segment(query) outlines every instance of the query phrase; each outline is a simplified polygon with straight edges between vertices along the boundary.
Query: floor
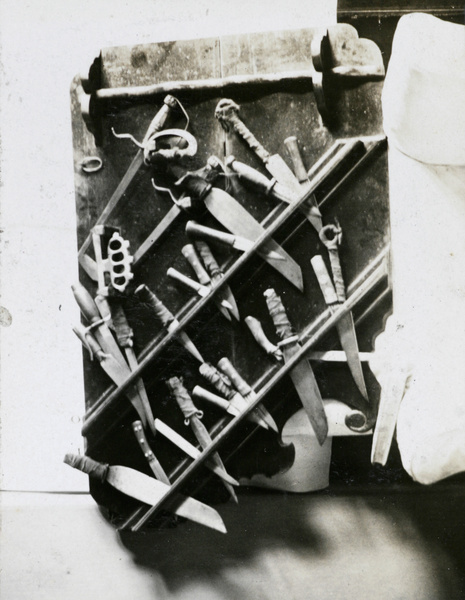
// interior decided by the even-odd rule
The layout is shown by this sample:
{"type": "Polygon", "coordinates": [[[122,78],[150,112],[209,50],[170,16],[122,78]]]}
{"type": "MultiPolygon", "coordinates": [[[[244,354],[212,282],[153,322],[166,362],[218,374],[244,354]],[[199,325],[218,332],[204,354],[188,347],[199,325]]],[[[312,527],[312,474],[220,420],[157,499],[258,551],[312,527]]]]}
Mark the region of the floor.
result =
{"type": "Polygon", "coordinates": [[[2,493],[1,597],[10,600],[139,599],[198,600],[281,599],[328,599],[365,598],[419,600],[459,599],[465,597],[465,522],[463,518],[464,484],[451,482],[437,487],[391,486],[384,491],[341,489],[333,488],[316,494],[294,495],[244,489],[238,506],[231,503],[218,507],[229,532],[223,535],[188,522],[163,531],[148,530],[135,534],[117,532],[105,519],[90,496],[83,494],[2,493]]]}

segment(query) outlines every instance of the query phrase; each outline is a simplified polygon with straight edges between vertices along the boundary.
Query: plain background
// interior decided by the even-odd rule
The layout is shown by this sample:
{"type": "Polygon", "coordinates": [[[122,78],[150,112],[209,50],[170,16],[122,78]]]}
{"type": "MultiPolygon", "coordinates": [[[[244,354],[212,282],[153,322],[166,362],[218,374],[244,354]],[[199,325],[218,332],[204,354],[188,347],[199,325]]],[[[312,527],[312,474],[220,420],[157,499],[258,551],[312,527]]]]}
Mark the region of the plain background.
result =
{"type": "Polygon", "coordinates": [[[84,451],[80,432],[84,403],[80,345],[70,329],[79,316],[70,288],[77,276],[74,185],[69,90],[72,78],[78,73],[85,73],[102,47],[205,37],[231,33],[289,29],[332,24],[336,22],[336,0],[237,0],[233,2],[222,0],[79,0],[32,2],[25,0],[3,0],[0,5],[1,83],[0,97],[1,157],[1,244],[0,248],[1,304],[12,315],[11,325],[1,325],[1,488],[5,490],[71,491],[87,489],[87,478],[62,463],[64,453],[84,451]]]}

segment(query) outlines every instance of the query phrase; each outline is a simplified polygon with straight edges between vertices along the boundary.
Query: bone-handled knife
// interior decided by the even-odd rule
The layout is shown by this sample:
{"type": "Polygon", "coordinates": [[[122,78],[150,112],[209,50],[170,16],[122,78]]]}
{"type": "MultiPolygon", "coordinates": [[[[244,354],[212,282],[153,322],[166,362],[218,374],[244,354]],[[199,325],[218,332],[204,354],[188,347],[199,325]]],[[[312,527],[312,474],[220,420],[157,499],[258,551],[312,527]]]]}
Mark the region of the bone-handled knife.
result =
{"type": "Polygon", "coordinates": [[[220,122],[226,130],[233,129],[249,146],[262,161],[269,172],[283,185],[289,188],[295,194],[299,196],[303,194],[298,181],[292,171],[279,154],[271,155],[243,123],[238,115],[240,107],[233,101],[229,99],[221,99],[215,110],[215,116],[220,122]]]}
{"type": "MultiPolygon", "coordinates": [[[[189,423],[196,438],[202,448],[205,449],[212,443],[212,439],[208,431],[200,419],[203,413],[196,408],[189,394],[181,381],[178,377],[173,377],[165,382],[176,400],[184,416],[187,423],[189,423]]],[[[233,487],[232,480],[237,485],[239,483],[232,478],[228,481],[223,478],[223,483],[233,500],[237,503],[238,500],[233,487]]],[[[226,470],[218,452],[214,452],[210,458],[224,473],[230,477],[226,470]]]]}
{"type": "MultiPolygon", "coordinates": [[[[174,268],[170,267],[167,271],[167,275],[172,278],[180,282],[189,287],[198,293],[202,297],[208,296],[211,292],[211,288],[201,284],[201,283],[190,278],[185,275],[174,268]]],[[[228,301],[222,299],[219,304],[221,308],[228,309],[232,308],[228,301]]],[[[230,320],[229,314],[228,319],[230,320]]]]}
{"type": "MultiPolygon", "coordinates": [[[[169,310],[164,305],[152,291],[144,284],[142,284],[135,290],[135,294],[138,295],[140,299],[150,305],[156,315],[160,320],[163,326],[167,328],[168,332],[175,330],[179,327],[179,322],[169,310]]],[[[177,337],[186,349],[198,360],[203,364],[204,360],[194,344],[185,332],[180,329],[177,333],[177,337]]]]}
{"type": "Polygon", "coordinates": [[[266,353],[272,356],[279,361],[283,361],[283,354],[280,348],[272,343],[267,337],[263,329],[261,322],[253,316],[248,316],[245,318],[245,322],[247,325],[257,343],[264,349],[266,353]]]}
{"type": "MultiPolygon", "coordinates": [[[[200,374],[221,394],[229,401],[231,405],[241,412],[249,406],[250,402],[247,402],[239,392],[234,388],[230,379],[212,365],[204,362],[199,368],[200,374]]],[[[270,429],[262,414],[259,408],[255,408],[249,415],[250,419],[265,429],[270,429]]]]}
{"type": "MultiPolygon", "coordinates": [[[[256,394],[250,386],[242,377],[232,364],[228,358],[224,357],[218,361],[218,369],[230,379],[232,383],[243,398],[250,404],[255,400],[256,394]]],[[[269,427],[279,434],[278,426],[272,416],[261,402],[256,408],[258,415],[259,413],[269,427]]]]}
{"type": "MultiPolygon", "coordinates": [[[[128,467],[117,465],[112,466],[98,462],[86,456],[71,454],[66,454],[63,462],[101,481],[106,482],[125,494],[151,506],[156,505],[169,489],[168,485],[150,476],[128,467]]],[[[216,510],[192,498],[176,494],[170,502],[166,504],[166,509],[182,517],[201,524],[226,534],[226,528],[222,519],[216,510]]]]}
{"type": "Polygon", "coordinates": [[[132,424],[133,431],[140,447],[152,471],[157,479],[170,486],[170,481],[163,468],[156,457],[147,440],[145,434],[142,423],[141,421],[134,421],[132,424]]]}
{"type": "MultiPolygon", "coordinates": [[[[198,224],[197,222],[191,220],[186,223],[186,233],[194,236],[194,235],[217,241],[223,244],[228,245],[237,250],[245,252],[251,249],[254,244],[254,242],[241,236],[231,234],[198,224]]],[[[255,251],[266,260],[269,258],[271,259],[285,261],[284,257],[274,250],[263,250],[259,248],[255,251]]]]}
{"type": "MultiPolygon", "coordinates": [[[[308,360],[304,357],[290,372],[290,376],[321,446],[324,442],[328,432],[328,423],[322,399],[315,376],[308,360]]],[[[264,292],[269,312],[275,325],[277,333],[281,340],[280,347],[283,352],[285,362],[289,361],[294,355],[300,351],[300,345],[286,314],[282,301],[273,289],[269,289],[264,292]]]]}

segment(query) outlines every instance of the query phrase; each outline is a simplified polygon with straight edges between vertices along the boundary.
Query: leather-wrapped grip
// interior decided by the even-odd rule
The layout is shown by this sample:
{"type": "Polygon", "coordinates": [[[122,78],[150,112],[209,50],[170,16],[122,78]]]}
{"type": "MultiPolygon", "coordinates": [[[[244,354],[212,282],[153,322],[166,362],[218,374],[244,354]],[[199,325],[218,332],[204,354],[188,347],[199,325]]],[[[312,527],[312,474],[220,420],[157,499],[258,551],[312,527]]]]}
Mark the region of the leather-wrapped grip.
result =
{"type": "Polygon", "coordinates": [[[213,366],[207,363],[200,364],[199,370],[200,374],[222,395],[229,400],[236,394],[232,386],[232,384],[228,377],[221,373],[213,366]]]}
{"type": "Polygon", "coordinates": [[[152,291],[144,284],[143,284],[137,288],[135,292],[139,297],[142,301],[150,305],[153,310],[164,326],[168,326],[174,319],[173,315],[164,305],[152,291]]]}
{"type": "Polygon", "coordinates": [[[172,377],[166,381],[166,384],[172,394],[176,400],[186,420],[190,419],[193,416],[197,416],[201,415],[201,411],[196,408],[187,390],[184,386],[181,379],[177,377],[172,377]]]}
{"type": "Polygon", "coordinates": [[[109,468],[108,464],[98,462],[86,456],[69,453],[64,456],[64,463],[69,465],[74,468],[80,470],[85,473],[94,478],[99,479],[103,482],[106,480],[109,468]]]}
{"type": "Polygon", "coordinates": [[[294,335],[293,329],[289,321],[280,297],[276,293],[274,289],[269,289],[264,292],[269,313],[276,328],[277,333],[281,340],[286,340],[294,335]]]}
{"type": "Polygon", "coordinates": [[[211,251],[209,247],[205,241],[201,240],[195,240],[195,246],[204,264],[206,269],[214,283],[223,276],[223,272],[220,268],[211,251]]]}
{"type": "Polygon", "coordinates": [[[228,358],[224,357],[218,363],[218,367],[231,381],[238,391],[242,396],[246,396],[254,390],[250,387],[247,383],[241,376],[229,360],[228,358]]]}

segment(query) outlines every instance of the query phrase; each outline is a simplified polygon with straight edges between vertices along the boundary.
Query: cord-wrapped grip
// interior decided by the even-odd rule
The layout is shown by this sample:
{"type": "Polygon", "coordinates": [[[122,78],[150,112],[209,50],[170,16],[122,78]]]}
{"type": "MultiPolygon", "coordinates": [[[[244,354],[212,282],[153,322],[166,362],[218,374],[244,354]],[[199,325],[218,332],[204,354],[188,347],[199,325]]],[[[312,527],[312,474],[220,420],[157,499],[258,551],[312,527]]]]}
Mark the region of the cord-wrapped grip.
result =
{"type": "Polygon", "coordinates": [[[99,479],[103,482],[105,482],[108,474],[109,466],[110,465],[98,462],[86,456],[69,453],[64,456],[64,463],[69,465],[74,468],[80,470],[85,473],[94,478],[99,479]]]}
{"type": "Polygon", "coordinates": [[[135,293],[141,300],[149,305],[153,310],[164,326],[167,327],[174,319],[173,315],[164,305],[152,291],[144,284],[142,284],[136,289],[135,293]]]}
{"type": "Polygon", "coordinates": [[[195,416],[199,418],[203,417],[203,413],[196,408],[187,390],[184,386],[181,379],[177,377],[173,377],[166,381],[166,384],[172,394],[176,400],[186,420],[189,421],[191,417],[195,416]]]}
{"type": "Polygon", "coordinates": [[[294,336],[294,332],[290,322],[289,321],[280,297],[276,293],[274,289],[269,289],[264,292],[269,313],[276,328],[277,333],[281,340],[285,340],[294,336]]]}

